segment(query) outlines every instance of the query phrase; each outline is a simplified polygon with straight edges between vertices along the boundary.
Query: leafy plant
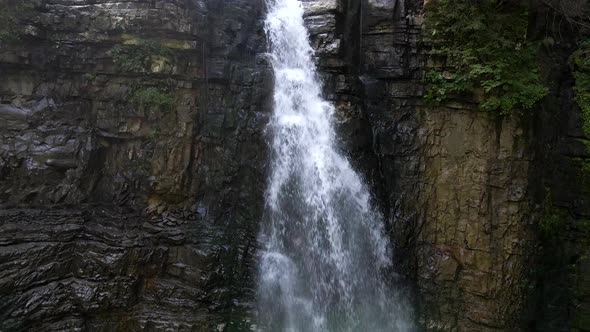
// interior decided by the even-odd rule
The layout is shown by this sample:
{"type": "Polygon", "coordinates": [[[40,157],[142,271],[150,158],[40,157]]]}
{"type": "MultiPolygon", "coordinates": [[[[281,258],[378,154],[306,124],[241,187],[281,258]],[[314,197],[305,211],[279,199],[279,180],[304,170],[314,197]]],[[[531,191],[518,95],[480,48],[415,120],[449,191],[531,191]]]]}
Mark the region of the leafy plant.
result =
{"type": "Polygon", "coordinates": [[[154,61],[159,58],[167,58],[172,56],[171,50],[161,45],[157,42],[152,41],[140,40],[137,44],[119,45],[115,46],[110,52],[111,55],[115,63],[121,70],[131,72],[143,72],[148,70],[153,62],[154,61]]]}
{"type": "Polygon", "coordinates": [[[571,55],[571,61],[574,68],[575,87],[574,85],[575,98],[582,111],[581,117],[582,123],[582,128],[586,136],[590,137],[590,40],[584,40],[580,45],[578,49],[571,55]]]}
{"type": "Polygon", "coordinates": [[[160,110],[169,110],[172,106],[174,102],[174,97],[169,93],[155,87],[149,87],[134,91],[132,98],[132,102],[139,107],[146,109],[151,109],[156,108],[160,110]]]}
{"type": "Polygon", "coordinates": [[[517,5],[510,5],[502,1],[492,0],[473,1],[469,0],[433,0],[428,3],[426,9],[426,32],[432,43],[434,54],[442,56],[446,59],[449,70],[434,69],[427,74],[425,80],[428,85],[427,100],[436,103],[440,103],[455,95],[469,94],[480,96],[480,108],[487,111],[495,111],[505,114],[516,109],[529,109],[546,95],[547,89],[542,85],[536,60],[537,48],[526,39],[528,23],[526,9],[517,5]]]}

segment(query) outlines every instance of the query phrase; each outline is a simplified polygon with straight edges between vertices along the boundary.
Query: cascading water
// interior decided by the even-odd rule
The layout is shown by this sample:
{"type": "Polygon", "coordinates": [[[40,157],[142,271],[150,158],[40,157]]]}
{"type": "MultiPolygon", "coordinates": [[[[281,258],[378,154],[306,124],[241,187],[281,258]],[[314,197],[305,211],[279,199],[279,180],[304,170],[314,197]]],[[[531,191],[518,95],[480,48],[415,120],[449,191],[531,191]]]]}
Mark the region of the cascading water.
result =
{"type": "Polygon", "coordinates": [[[384,234],[382,217],[372,207],[368,189],[346,159],[337,150],[332,119],[334,107],[322,99],[307,31],[304,25],[302,5],[299,0],[268,0],[268,14],[265,25],[271,48],[270,54],[275,76],[274,113],[269,126],[272,142],[272,164],[266,199],[266,214],[268,222],[261,231],[260,240],[263,245],[260,256],[259,277],[259,314],[261,327],[266,331],[409,331],[413,328],[406,320],[407,310],[381,277],[383,269],[391,266],[389,244],[384,234]]]}

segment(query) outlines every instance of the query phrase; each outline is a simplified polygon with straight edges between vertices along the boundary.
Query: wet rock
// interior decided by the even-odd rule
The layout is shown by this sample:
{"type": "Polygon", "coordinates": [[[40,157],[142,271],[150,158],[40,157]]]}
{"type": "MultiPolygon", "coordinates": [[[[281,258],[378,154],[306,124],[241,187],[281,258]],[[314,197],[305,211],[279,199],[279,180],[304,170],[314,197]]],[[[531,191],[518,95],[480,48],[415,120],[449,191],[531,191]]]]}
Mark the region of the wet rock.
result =
{"type": "Polygon", "coordinates": [[[21,42],[0,49],[0,205],[0,228],[5,236],[0,242],[0,265],[4,266],[0,286],[3,299],[0,330],[213,330],[219,324],[239,323],[252,306],[252,260],[263,201],[266,149],[263,133],[270,109],[271,70],[262,58],[266,49],[262,26],[264,1],[218,1],[55,1],[38,2],[29,23],[35,27],[24,35],[21,42]],[[166,58],[154,58],[144,71],[122,70],[111,52],[116,46],[132,48],[147,42],[165,48],[166,58]],[[137,93],[150,88],[173,100],[169,108],[137,103],[137,93]],[[199,215],[192,209],[198,200],[206,213],[199,215]]]}
{"type": "MultiPolygon", "coordinates": [[[[426,107],[422,99],[424,88],[420,79],[428,68],[436,65],[420,42],[422,4],[417,1],[370,0],[349,2],[344,14],[340,16],[310,10],[306,18],[317,53],[327,96],[342,107],[337,107],[341,136],[356,139],[342,139],[347,151],[372,184],[374,193],[390,220],[399,270],[410,283],[414,283],[418,308],[417,321],[427,331],[512,331],[521,329],[526,310],[528,292],[522,285],[527,283],[538,234],[529,226],[535,217],[536,188],[543,180],[534,176],[539,159],[536,145],[543,146],[543,138],[536,136],[533,129],[534,117],[515,115],[501,119],[477,111],[474,101],[458,100],[437,108],[426,107]],[[343,49],[331,53],[325,46],[338,40],[343,41],[343,49]],[[337,29],[342,26],[359,26],[356,30],[337,29]],[[335,26],[332,32],[323,30],[322,25],[335,26]],[[351,116],[353,109],[361,109],[360,116],[351,116]],[[356,140],[358,129],[364,127],[361,138],[356,140]],[[357,72],[357,77],[347,76],[357,72]]],[[[580,141],[574,145],[568,145],[568,154],[580,156],[585,155],[580,141]]],[[[565,189],[562,202],[572,201],[577,196],[565,189]]],[[[556,138],[557,133],[554,128],[538,135],[556,138]]],[[[551,109],[569,109],[565,106],[551,109]]]]}
{"type": "Polygon", "coordinates": [[[53,159],[49,159],[45,161],[46,166],[47,165],[58,169],[64,170],[76,168],[78,167],[77,162],[76,160],[63,160],[53,159]]]}
{"type": "Polygon", "coordinates": [[[334,12],[340,10],[341,7],[340,0],[303,0],[303,6],[305,10],[306,15],[311,15],[324,14],[330,12],[334,12]]]}

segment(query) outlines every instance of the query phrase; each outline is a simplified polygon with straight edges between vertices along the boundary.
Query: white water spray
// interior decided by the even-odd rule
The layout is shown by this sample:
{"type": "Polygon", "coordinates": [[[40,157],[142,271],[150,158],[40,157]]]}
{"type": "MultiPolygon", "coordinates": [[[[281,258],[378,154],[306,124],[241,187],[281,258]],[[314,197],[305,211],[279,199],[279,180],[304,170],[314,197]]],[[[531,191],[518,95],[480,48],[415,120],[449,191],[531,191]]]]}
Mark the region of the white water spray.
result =
{"type": "Polygon", "coordinates": [[[411,331],[411,325],[406,322],[407,310],[381,276],[382,269],[391,266],[389,244],[383,230],[383,220],[372,206],[368,189],[347,159],[338,153],[332,118],[335,108],[322,98],[307,31],[304,25],[302,5],[299,0],[268,0],[268,14],[265,25],[271,51],[271,60],[275,75],[274,112],[270,124],[272,164],[266,199],[266,214],[268,221],[261,232],[260,239],[264,246],[261,253],[259,271],[259,310],[260,322],[264,329],[270,331],[411,331]]]}

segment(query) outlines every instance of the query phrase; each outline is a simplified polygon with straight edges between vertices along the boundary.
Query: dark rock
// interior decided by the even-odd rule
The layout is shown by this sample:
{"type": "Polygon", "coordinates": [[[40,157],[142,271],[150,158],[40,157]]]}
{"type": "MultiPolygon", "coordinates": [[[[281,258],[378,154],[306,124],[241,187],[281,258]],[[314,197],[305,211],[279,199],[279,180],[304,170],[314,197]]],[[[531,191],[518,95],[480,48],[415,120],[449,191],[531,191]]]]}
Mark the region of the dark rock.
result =
{"type": "Polygon", "coordinates": [[[236,0],[218,1],[69,1],[53,0],[38,3],[30,20],[33,28],[20,42],[0,49],[0,203],[0,228],[4,237],[0,242],[0,290],[3,300],[0,310],[0,330],[195,330],[212,331],[222,324],[241,324],[252,304],[252,258],[263,201],[266,149],[263,133],[270,110],[271,73],[266,62],[259,60],[266,50],[262,27],[264,2],[236,0]],[[169,48],[170,58],[141,72],[122,71],[114,61],[110,50],[121,44],[132,46],[146,39],[169,48]],[[148,87],[170,91],[175,103],[167,110],[138,105],[133,99],[134,92],[148,87]],[[201,207],[199,215],[192,211],[197,201],[201,207]]]}

